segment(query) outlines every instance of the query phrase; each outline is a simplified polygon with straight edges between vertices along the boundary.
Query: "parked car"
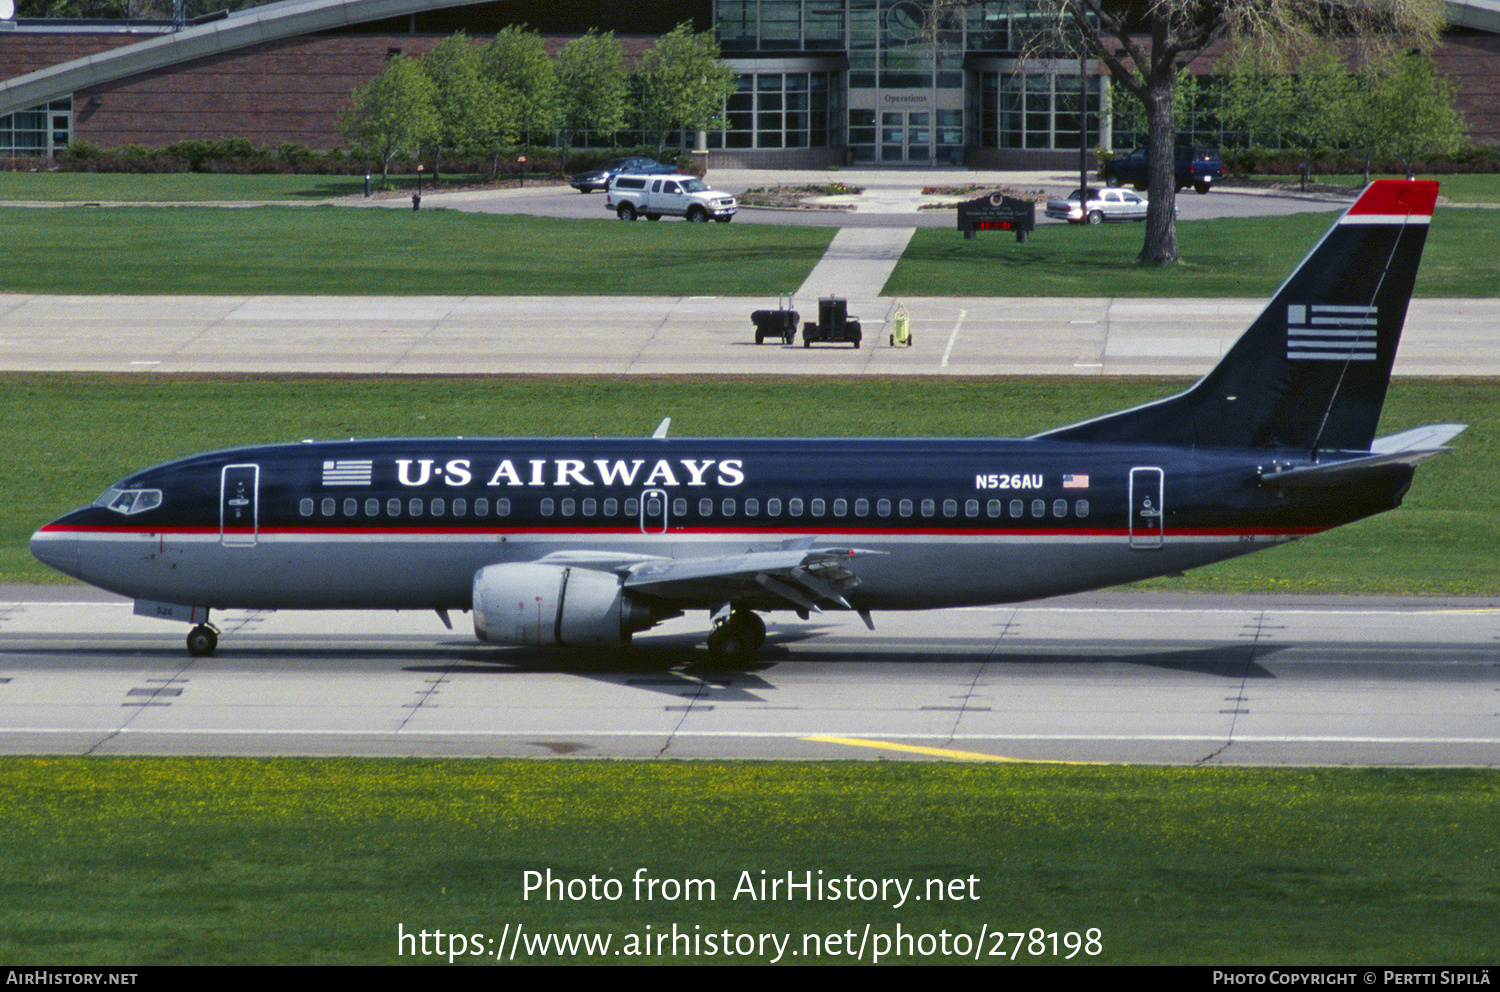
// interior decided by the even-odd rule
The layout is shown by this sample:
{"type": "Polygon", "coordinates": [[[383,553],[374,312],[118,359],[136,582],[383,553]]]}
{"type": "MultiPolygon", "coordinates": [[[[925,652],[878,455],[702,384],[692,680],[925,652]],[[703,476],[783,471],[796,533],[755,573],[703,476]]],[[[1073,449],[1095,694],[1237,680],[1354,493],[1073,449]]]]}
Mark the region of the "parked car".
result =
{"type": "Polygon", "coordinates": [[[627,174],[613,178],[606,193],[605,208],[615,212],[620,219],[634,221],[639,215],[655,222],[663,216],[680,216],[691,222],[707,222],[710,218],[721,223],[727,222],[738,212],[737,200],[733,195],[712,189],[702,180],[692,177],[675,177],[644,176],[627,174]]]}
{"type": "Polygon", "coordinates": [[[1086,188],[1086,190],[1075,190],[1065,199],[1048,200],[1044,216],[1073,223],[1099,224],[1104,222],[1129,221],[1140,221],[1146,218],[1148,202],[1146,197],[1127,190],[1086,188]]]}
{"type": "Polygon", "coordinates": [[[625,173],[644,174],[663,174],[680,172],[675,166],[666,165],[654,159],[645,157],[627,157],[609,160],[597,168],[572,176],[569,181],[569,185],[585,194],[595,190],[607,190],[610,181],[614,176],[625,173]]]}
{"type": "MultiPolygon", "coordinates": [[[[1174,178],[1176,190],[1191,186],[1200,194],[1205,194],[1217,183],[1223,180],[1224,168],[1218,151],[1211,148],[1196,148],[1177,146],[1174,150],[1174,178]]],[[[1148,189],[1149,157],[1145,148],[1136,148],[1124,157],[1106,162],[1101,170],[1102,177],[1109,187],[1132,185],[1138,192],[1148,189]]]]}

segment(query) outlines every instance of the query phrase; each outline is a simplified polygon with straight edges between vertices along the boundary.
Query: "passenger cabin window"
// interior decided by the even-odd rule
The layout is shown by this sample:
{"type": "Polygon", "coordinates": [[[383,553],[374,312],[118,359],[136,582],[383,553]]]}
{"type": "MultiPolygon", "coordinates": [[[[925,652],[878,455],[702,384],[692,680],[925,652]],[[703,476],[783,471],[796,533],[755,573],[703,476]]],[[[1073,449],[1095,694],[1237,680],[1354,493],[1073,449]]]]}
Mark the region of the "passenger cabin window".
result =
{"type": "Polygon", "coordinates": [[[300,502],[299,508],[301,516],[308,517],[313,516],[314,510],[314,500],[311,498],[303,498],[300,502]]]}

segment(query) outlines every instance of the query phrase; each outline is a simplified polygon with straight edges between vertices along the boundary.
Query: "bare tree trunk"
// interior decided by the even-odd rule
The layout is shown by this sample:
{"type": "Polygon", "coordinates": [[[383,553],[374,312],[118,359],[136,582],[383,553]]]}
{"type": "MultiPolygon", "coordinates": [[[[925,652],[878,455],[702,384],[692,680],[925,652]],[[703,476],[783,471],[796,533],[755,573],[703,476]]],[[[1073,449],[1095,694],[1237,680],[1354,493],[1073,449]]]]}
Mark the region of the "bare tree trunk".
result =
{"type": "Polygon", "coordinates": [[[1175,203],[1175,116],[1173,104],[1173,74],[1169,62],[1163,71],[1160,67],[1152,74],[1147,112],[1150,167],[1148,182],[1148,204],[1144,243],[1137,260],[1141,265],[1162,266],[1177,264],[1180,260],[1176,228],[1175,203]]]}

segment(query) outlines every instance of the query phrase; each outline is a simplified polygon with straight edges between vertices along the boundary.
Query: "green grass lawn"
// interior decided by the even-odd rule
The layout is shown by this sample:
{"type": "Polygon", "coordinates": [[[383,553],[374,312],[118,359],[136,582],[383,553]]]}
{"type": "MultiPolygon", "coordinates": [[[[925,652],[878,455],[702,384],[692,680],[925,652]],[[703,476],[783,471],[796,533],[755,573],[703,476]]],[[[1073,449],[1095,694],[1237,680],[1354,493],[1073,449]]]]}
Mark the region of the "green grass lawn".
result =
{"type": "Polygon", "coordinates": [[[610,953],[592,956],[523,949],[516,963],[765,963],[775,950],[726,957],[684,941],[674,953],[646,953],[648,934],[775,934],[791,938],[782,963],[851,963],[845,932],[884,936],[885,962],[1010,964],[1065,962],[1120,964],[1494,964],[1493,922],[1500,911],[1500,778],[1485,770],[1199,769],[1011,764],[399,760],[0,758],[0,912],[7,920],[0,951],[7,964],[394,964],[444,961],[398,953],[397,929],[466,935],[460,963],[483,963],[509,950],[503,932],[611,935],[610,953]],[[761,900],[741,886],[793,872],[798,879],[900,879],[922,899],[761,900]],[[573,898],[525,892],[526,871],[561,879],[597,879],[596,894],[573,898]],[[636,874],[650,880],[703,880],[680,899],[637,897],[636,874]],[[932,938],[895,945],[897,931],[932,938]],[[984,929],[1027,936],[978,939],[984,929]]]}
{"type": "MultiPolygon", "coordinates": [[[[1457,174],[1417,177],[1424,179],[1436,179],[1440,184],[1440,195],[1450,202],[1458,204],[1477,203],[1500,204],[1500,173],[1477,173],[1473,174],[1457,174]]],[[[1363,174],[1349,175],[1315,175],[1310,177],[1311,182],[1360,188],[1366,183],[1363,174]]],[[[1256,180],[1284,183],[1297,181],[1295,176],[1254,176],[1256,180]]],[[[1389,174],[1371,174],[1371,180],[1386,179],[1404,179],[1405,175],[1389,174]]]]}
{"type": "Polygon", "coordinates": [[[623,224],[611,219],[573,221],[435,211],[268,206],[244,209],[202,207],[72,208],[0,211],[0,238],[11,257],[27,259],[0,272],[0,291],[38,293],[147,294],[439,295],[705,295],[770,296],[803,282],[835,233],[827,228],[747,225],[623,224]]]}
{"type": "MultiPolygon", "coordinates": [[[[807,435],[1020,436],[1179,391],[1185,383],[1168,379],[904,378],[900,379],[513,377],[474,378],[221,376],[214,377],[0,374],[0,460],[26,469],[0,473],[0,581],[55,581],[60,578],[30,558],[25,543],[36,526],[96,497],[108,484],[139,468],[181,455],[244,443],[355,436],[481,435],[493,431],[496,410],[505,410],[506,433],[514,435],[649,435],[663,416],[673,416],[673,434],[685,436],[807,435]]],[[[1380,429],[1390,432],[1425,423],[1457,421],[1473,425],[1453,443],[1456,450],[1421,467],[1406,503],[1398,510],[1316,537],[1149,585],[1176,591],[1500,594],[1500,492],[1490,482],[1500,475],[1500,383],[1484,379],[1441,381],[1400,379],[1391,388],[1380,429]]]]}
{"type": "MultiPolygon", "coordinates": [[[[255,174],[249,175],[227,175],[203,173],[161,173],[157,174],[38,172],[0,172],[0,201],[75,202],[156,202],[313,201],[363,194],[364,176],[255,174]]],[[[388,184],[397,189],[415,188],[415,174],[390,176],[388,184]]],[[[444,185],[473,181],[486,181],[487,176],[445,176],[444,185]]],[[[373,186],[380,187],[379,173],[374,174],[373,186]]],[[[424,188],[431,188],[431,176],[424,180],[424,188]]]]}
{"type": "MultiPolygon", "coordinates": [[[[1039,227],[1026,245],[999,234],[983,234],[968,242],[955,229],[919,228],[883,291],[890,296],[1266,297],[1272,294],[1332,223],[1334,212],[1267,218],[1233,218],[1178,223],[1178,237],[1183,264],[1165,269],[1143,268],[1134,264],[1144,236],[1140,224],[1092,226],[1050,225],[1039,227]]],[[[1494,251],[1498,217],[1490,210],[1440,209],[1432,224],[1414,292],[1418,296],[1453,297],[1492,297],[1500,293],[1500,253],[1494,251]]]]}
{"type": "MultiPolygon", "coordinates": [[[[0,210],[0,242],[25,263],[0,270],[0,291],[37,293],[184,294],[724,295],[769,297],[802,283],[830,242],[834,229],[798,226],[645,224],[466,214],[450,211],[267,207],[238,210],[188,207],[154,208],[0,210]]],[[[1162,271],[1134,265],[1142,234],[1138,224],[1088,228],[1045,226],[1026,246],[996,235],[967,241],[950,228],[919,229],[884,291],[895,296],[1268,296],[1328,227],[1330,214],[1191,222],[1178,226],[1185,264],[1162,271]]],[[[1500,291],[1500,254],[1493,250],[1494,215],[1487,210],[1445,210],[1435,220],[1416,288],[1417,295],[1489,297],[1500,291]]]]}

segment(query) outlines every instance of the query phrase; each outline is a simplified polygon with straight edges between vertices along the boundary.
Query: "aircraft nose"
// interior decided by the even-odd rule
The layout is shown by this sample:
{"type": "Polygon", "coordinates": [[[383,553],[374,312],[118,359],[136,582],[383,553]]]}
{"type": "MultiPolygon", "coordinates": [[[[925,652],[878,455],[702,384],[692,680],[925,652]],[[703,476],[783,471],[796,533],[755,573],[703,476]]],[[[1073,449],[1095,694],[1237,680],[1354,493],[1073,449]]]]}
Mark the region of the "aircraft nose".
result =
{"type": "Polygon", "coordinates": [[[51,568],[77,578],[80,566],[78,540],[52,532],[44,527],[33,534],[29,543],[30,553],[38,560],[51,568]]]}

